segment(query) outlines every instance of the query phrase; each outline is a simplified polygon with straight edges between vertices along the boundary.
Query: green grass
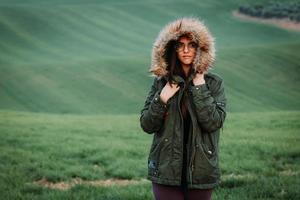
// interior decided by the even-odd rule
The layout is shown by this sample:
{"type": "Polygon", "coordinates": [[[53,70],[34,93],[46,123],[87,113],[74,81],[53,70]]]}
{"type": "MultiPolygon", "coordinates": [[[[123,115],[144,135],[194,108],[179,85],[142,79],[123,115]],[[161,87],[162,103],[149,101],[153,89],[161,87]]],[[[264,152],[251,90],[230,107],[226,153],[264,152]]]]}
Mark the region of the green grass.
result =
{"type": "Polygon", "coordinates": [[[151,186],[150,182],[143,182],[139,185],[96,187],[88,185],[77,185],[69,190],[63,191],[46,188],[32,184],[33,181],[45,178],[51,182],[70,181],[75,178],[86,180],[103,180],[113,178],[139,180],[147,175],[147,157],[152,137],[142,132],[139,126],[139,112],[143,105],[152,80],[147,73],[150,63],[150,56],[152,45],[160,29],[168,22],[182,16],[197,16],[204,20],[216,39],[217,59],[213,70],[224,78],[229,111],[220,142],[220,156],[222,175],[222,184],[214,193],[213,200],[251,200],[300,199],[299,187],[300,153],[299,143],[300,115],[300,76],[300,33],[281,29],[274,26],[245,21],[233,17],[230,13],[241,5],[262,1],[238,0],[221,1],[217,0],[161,1],[155,0],[139,1],[55,0],[51,1],[33,0],[0,0],[0,199],[137,199],[152,199],[151,186]]]}
{"type": "MultiPolygon", "coordinates": [[[[78,185],[66,191],[45,188],[32,184],[33,181],[45,178],[52,182],[69,181],[73,178],[80,178],[84,180],[102,180],[111,178],[126,179],[134,179],[138,180],[146,177],[147,158],[152,136],[142,132],[139,123],[138,115],[67,115],[41,114],[22,112],[0,111],[0,186],[2,199],[152,199],[151,187],[150,182],[143,182],[139,185],[100,187],[85,185],[78,185]]],[[[298,188],[300,175],[300,149],[299,145],[300,112],[292,112],[281,111],[277,112],[267,112],[229,113],[225,126],[221,134],[220,147],[220,163],[222,174],[222,185],[214,192],[214,199],[275,199],[299,199],[300,195],[298,188]]]]}
{"type": "Polygon", "coordinates": [[[125,3],[121,1],[110,2],[106,1],[53,1],[49,2],[32,0],[25,3],[21,1],[2,1],[0,3],[0,86],[0,109],[36,112],[86,114],[100,114],[104,113],[119,114],[135,114],[140,110],[151,82],[147,72],[150,65],[150,56],[152,45],[160,29],[168,22],[182,16],[196,16],[202,18],[216,38],[217,58],[214,71],[222,76],[225,80],[229,102],[229,110],[233,112],[291,110],[300,109],[299,99],[300,91],[297,87],[300,83],[299,70],[300,33],[280,29],[276,27],[252,22],[247,22],[234,18],[230,13],[241,5],[253,1],[233,0],[223,2],[216,0],[192,0],[187,3],[180,1],[129,1],[125,3]]]}

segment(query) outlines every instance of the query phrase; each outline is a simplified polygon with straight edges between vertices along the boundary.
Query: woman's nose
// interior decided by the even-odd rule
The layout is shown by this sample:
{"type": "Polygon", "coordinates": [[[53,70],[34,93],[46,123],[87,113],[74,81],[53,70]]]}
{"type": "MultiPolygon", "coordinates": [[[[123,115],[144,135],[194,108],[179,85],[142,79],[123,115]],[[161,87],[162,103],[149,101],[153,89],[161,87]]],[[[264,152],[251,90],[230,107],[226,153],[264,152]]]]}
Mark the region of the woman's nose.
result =
{"type": "Polygon", "coordinates": [[[184,52],[188,52],[189,50],[188,45],[185,45],[184,48],[184,52]]]}

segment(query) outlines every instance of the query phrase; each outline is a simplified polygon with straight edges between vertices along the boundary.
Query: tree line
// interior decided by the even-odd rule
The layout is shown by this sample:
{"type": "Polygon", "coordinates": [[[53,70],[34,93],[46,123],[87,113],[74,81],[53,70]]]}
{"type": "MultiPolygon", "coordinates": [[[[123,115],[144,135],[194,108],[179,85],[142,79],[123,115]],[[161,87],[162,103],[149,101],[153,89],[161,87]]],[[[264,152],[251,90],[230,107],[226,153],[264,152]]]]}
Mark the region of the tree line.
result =
{"type": "Polygon", "coordinates": [[[272,18],[281,19],[288,19],[292,21],[299,22],[300,22],[300,2],[286,2],[270,1],[263,5],[256,4],[254,5],[247,5],[239,6],[239,12],[248,15],[255,17],[265,18],[268,19],[272,18]]]}

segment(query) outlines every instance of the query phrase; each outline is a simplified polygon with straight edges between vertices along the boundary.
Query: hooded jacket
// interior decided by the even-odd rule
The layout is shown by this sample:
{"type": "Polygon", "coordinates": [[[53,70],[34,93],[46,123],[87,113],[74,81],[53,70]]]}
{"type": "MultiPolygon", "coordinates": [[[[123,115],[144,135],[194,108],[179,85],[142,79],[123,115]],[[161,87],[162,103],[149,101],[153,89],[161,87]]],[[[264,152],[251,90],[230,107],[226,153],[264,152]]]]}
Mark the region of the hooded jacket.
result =
{"type": "Polygon", "coordinates": [[[162,29],[153,45],[152,56],[150,71],[155,77],[141,113],[140,120],[140,124],[142,128],[146,133],[153,134],[153,139],[148,158],[148,179],[156,183],[161,184],[179,186],[181,183],[183,164],[183,153],[184,149],[183,138],[184,131],[182,114],[180,108],[180,103],[183,95],[187,95],[187,109],[190,115],[191,123],[190,123],[187,146],[187,187],[203,189],[208,188],[213,188],[219,184],[220,180],[219,157],[219,141],[220,129],[223,125],[226,115],[226,101],[222,77],[207,71],[212,67],[215,57],[214,40],[210,33],[201,21],[195,18],[180,18],[168,24],[162,29]],[[164,104],[160,98],[160,93],[167,81],[168,72],[167,67],[167,61],[165,57],[169,43],[178,40],[180,36],[188,33],[192,36],[192,40],[198,44],[195,57],[192,66],[193,73],[188,78],[187,82],[183,80],[180,76],[175,76],[175,82],[180,85],[179,91],[164,104]],[[197,70],[204,72],[205,84],[196,86],[191,83],[197,70]]]}

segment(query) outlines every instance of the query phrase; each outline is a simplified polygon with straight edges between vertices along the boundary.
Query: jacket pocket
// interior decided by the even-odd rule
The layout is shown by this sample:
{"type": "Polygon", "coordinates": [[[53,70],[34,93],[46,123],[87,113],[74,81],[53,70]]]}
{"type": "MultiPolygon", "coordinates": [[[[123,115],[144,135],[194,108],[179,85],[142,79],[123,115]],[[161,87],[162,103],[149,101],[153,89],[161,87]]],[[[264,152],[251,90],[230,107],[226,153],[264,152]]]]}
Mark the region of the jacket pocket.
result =
{"type": "Polygon", "coordinates": [[[218,173],[217,154],[205,144],[203,143],[197,143],[195,147],[195,156],[193,162],[193,176],[192,174],[193,180],[191,181],[195,184],[204,184],[215,183],[219,175],[218,173]]]}
{"type": "Polygon", "coordinates": [[[155,145],[151,148],[148,160],[148,163],[149,175],[158,177],[163,174],[160,173],[162,172],[165,176],[169,168],[167,163],[169,162],[171,155],[171,141],[169,138],[165,137],[161,138],[159,138],[159,142],[153,144],[155,145]]]}
{"type": "Polygon", "coordinates": [[[212,167],[216,167],[217,165],[217,157],[216,152],[214,148],[209,148],[209,146],[208,145],[204,143],[200,143],[199,147],[200,146],[201,146],[203,153],[204,156],[208,162],[212,167]]]}
{"type": "Polygon", "coordinates": [[[159,161],[161,150],[161,141],[158,142],[154,140],[152,144],[148,158],[148,174],[151,176],[156,176],[160,175],[158,173],[159,161]]]}

